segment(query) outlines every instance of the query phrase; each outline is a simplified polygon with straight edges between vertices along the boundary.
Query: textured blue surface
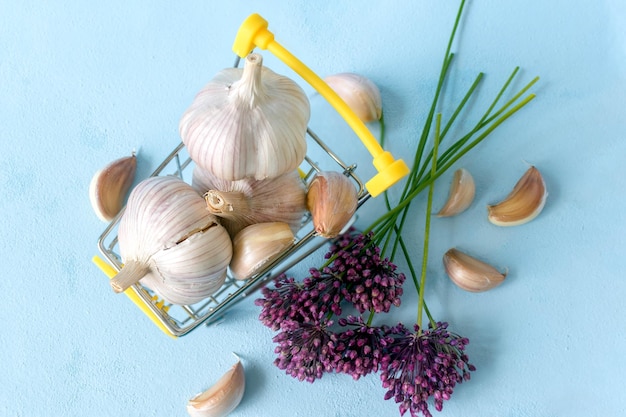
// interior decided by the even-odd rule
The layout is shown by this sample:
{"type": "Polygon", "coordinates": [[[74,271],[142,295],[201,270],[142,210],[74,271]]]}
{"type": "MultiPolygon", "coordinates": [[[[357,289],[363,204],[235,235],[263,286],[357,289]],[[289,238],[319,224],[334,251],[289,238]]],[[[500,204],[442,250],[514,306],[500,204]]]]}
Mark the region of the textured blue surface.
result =
{"type": "MultiPolygon", "coordinates": [[[[390,150],[397,155],[410,155],[424,119],[458,2],[429,0],[364,2],[246,1],[105,1],[0,1],[0,252],[3,264],[0,343],[0,417],[71,416],[184,416],[186,399],[211,384],[234,363],[231,351],[241,355],[248,377],[247,394],[234,416],[397,416],[396,404],[382,399],[384,392],[375,374],[355,382],[346,376],[330,375],[312,384],[297,382],[273,366],[272,333],[260,325],[252,298],[239,304],[218,327],[200,329],[176,341],[166,337],[124,297],[113,294],[105,278],[90,261],[105,225],[94,216],[86,194],[92,174],[106,163],[139,148],[138,178],[146,177],[178,142],[178,119],[199,88],[219,70],[232,64],[231,45],[240,22],[252,12],[261,12],[280,41],[321,75],[353,70],[371,78],[382,90],[390,150]]],[[[469,383],[459,385],[440,416],[610,416],[626,414],[626,401],[623,394],[626,344],[624,228],[626,133],[626,7],[622,0],[588,2],[469,0],[454,50],[458,55],[444,103],[456,100],[480,70],[487,75],[475,108],[482,109],[514,67],[521,66],[521,80],[541,76],[536,100],[457,164],[471,170],[477,182],[477,197],[471,209],[454,219],[433,219],[427,299],[434,314],[471,340],[467,352],[478,369],[469,383]],[[487,223],[485,205],[503,198],[530,163],[542,171],[551,192],[544,212],[531,223],[515,228],[499,228],[487,223]],[[441,253],[455,245],[510,271],[508,280],[493,292],[469,294],[451,285],[440,264],[441,253]]],[[[340,153],[356,158],[365,176],[371,174],[370,161],[344,126],[314,96],[312,126],[340,153]]],[[[414,321],[416,299],[408,282],[403,307],[384,321],[414,321]]],[[[415,203],[414,237],[408,244],[420,257],[423,203],[415,203]]],[[[361,213],[363,224],[382,211],[381,201],[369,201],[361,213]]],[[[451,173],[435,189],[435,207],[444,202],[451,173]]],[[[288,73],[269,55],[265,63],[278,72],[288,73]]],[[[310,263],[293,271],[301,276],[310,263]]]]}

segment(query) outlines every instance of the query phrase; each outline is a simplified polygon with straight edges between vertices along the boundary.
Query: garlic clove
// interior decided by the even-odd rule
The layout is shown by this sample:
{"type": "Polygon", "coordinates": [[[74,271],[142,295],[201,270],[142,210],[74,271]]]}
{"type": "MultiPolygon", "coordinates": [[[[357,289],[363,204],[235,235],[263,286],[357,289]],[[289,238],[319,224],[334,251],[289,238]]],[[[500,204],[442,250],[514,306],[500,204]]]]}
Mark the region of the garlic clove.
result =
{"type": "Polygon", "coordinates": [[[249,278],[259,271],[263,266],[274,259],[278,255],[291,246],[295,238],[288,224],[280,222],[269,222],[265,223],[259,223],[250,225],[241,230],[233,239],[233,254],[230,266],[233,277],[241,280],[249,278]]]}
{"type": "Polygon", "coordinates": [[[243,69],[231,67],[220,72],[199,92],[181,118],[179,125],[180,134],[192,160],[198,165],[220,178],[233,181],[251,177],[259,180],[278,176],[289,171],[296,170],[305,157],[307,148],[306,134],[310,113],[310,105],[307,95],[297,83],[287,77],[278,74],[263,66],[263,57],[259,54],[253,53],[246,57],[243,69]]]}
{"type": "Polygon", "coordinates": [[[292,171],[277,177],[258,180],[249,178],[236,181],[230,181],[217,178],[208,171],[196,166],[193,172],[192,186],[204,195],[208,210],[219,218],[222,224],[233,238],[237,233],[250,224],[270,222],[283,222],[289,225],[294,234],[301,228],[306,210],[306,192],[305,185],[297,170],[292,171]]]}
{"type": "Polygon", "coordinates": [[[438,217],[448,217],[456,215],[467,209],[473,201],[475,194],[475,183],[473,178],[469,171],[463,168],[455,171],[452,181],[448,199],[444,206],[437,214],[438,217]]]}
{"type": "Polygon", "coordinates": [[[372,122],[380,119],[382,114],[382,100],[380,91],[376,85],[369,79],[361,75],[353,73],[340,73],[325,77],[324,80],[343,100],[363,122],[372,122]]]}
{"type": "Polygon", "coordinates": [[[491,223],[500,226],[511,226],[520,225],[528,222],[537,217],[544,207],[548,193],[542,176],[538,169],[532,165],[519,180],[511,192],[504,200],[497,204],[488,206],[488,218],[491,223]]]}
{"type": "Polygon", "coordinates": [[[226,416],[234,410],[239,404],[243,397],[245,389],[245,376],[244,369],[239,359],[236,364],[221,377],[212,387],[190,399],[187,404],[187,412],[192,417],[222,417],[226,416]]]}
{"type": "Polygon", "coordinates": [[[316,234],[323,237],[328,238],[336,237],[348,223],[356,211],[358,204],[358,197],[356,188],[350,178],[338,172],[332,171],[323,171],[317,173],[308,186],[307,197],[307,207],[311,214],[314,227],[316,234]]]}
{"type": "Polygon", "coordinates": [[[446,272],[452,281],[458,286],[466,291],[475,292],[482,292],[493,288],[501,284],[504,280],[507,274],[499,272],[496,268],[486,263],[456,249],[452,248],[444,254],[443,261],[446,272]]]}
{"type": "Polygon", "coordinates": [[[135,177],[137,162],[134,151],[131,156],[117,159],[95,173],[90,183],[89,190],[89,195],[90,201],[95,213],[102,221],[109,222],[119,213],[123,206],[125,197],[133,182],[135,177]]]}

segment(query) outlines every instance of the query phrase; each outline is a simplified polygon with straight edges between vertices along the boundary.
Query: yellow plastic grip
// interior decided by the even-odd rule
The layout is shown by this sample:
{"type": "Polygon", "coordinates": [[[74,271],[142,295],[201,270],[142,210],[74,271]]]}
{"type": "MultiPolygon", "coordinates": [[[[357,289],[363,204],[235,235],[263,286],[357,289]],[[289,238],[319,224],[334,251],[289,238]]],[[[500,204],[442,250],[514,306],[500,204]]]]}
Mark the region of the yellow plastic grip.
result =
{"type": "MultiPolygon", "coordinates": [[[[169,331],[157,317],[152,310],[150,310],[143,300],[138,296],[132,288],[129,288],[123,292],[127,297],[133,301],[141,310],[145,314],[166,334],[172,338],[177,339],[177,337],[169,331]]],[[[97,266],[111,279],[118,273],[113,267],[98,256],[94,256],[92,259],[93,263],[97,266]]]]}
{"type": "Polygon", "coordinates": [[[365,184],[367,190],[374,197],[383,192],[409,173],[409,169],[402,159],[395,160],[389,152],[384,151],[378,142],[365,125],[352,110],[321,78],[287,50],[274,40],[274,35],[268,29],[268,22],[258,14],[251,14],[242,24],[239,29],[233,47],[234,52],[243,59],[256,47],[264,50],[268,50],[299,75],[330,103],[336,111],[340,114],[361,140],[373,158],[373,163],[378,173],[365,184]]]}

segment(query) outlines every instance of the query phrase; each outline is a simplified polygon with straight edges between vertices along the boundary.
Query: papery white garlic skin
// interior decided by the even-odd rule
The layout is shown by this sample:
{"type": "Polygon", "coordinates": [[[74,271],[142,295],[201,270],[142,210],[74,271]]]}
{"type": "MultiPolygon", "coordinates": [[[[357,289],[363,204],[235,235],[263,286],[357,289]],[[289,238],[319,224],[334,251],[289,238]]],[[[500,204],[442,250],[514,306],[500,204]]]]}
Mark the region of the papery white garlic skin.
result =
{"type": "Polygon", "coordinates": [[[511,192],[504,200],[499,203],[488,206],[488,218],[491,223],[500,226],[511,226],[520,225],[529,222],[540,214],[544,207],[548,194],[544,180],[539,170],[532,165],[518,181],[511,192]]]}
{"type": "Polygon", "coordinates": [[[332,171],[321,171],[316,174],[309,184],[307,192],[307,207],[311,214],[315,231],[318,235],[326,238],[330,238],[338,236],[351,219],[358,207],[358,194],[355,185],[350,178],[338,172],[332,171]]]}
{"type": "Polygon", "coordinates": [[[283,222],[289,225],[294,234],[300,229],[306,210],[306,188],[298,172],[294,170],[274,178],[269,178],[262,180],[256,180],[251,178],[235,181],[224,180],[216,177],[208,171],[196,166],[194,166],[192,184],[205,198],[208,210],[215,215],[220,218],[220,222],[228,231],[232,238],[246,226],[256,223],[275,222],[283,222]]]}
{"type": "Polygon", "coordinates": [[[90,201],[95,213],[102,221],[109,222],[119,213],[123,206],[125,197],[133,182],[136,175],[137,159],[134,153],[130,156],[117,159],[96,172],[92,178],[89,188],[89,193],[90,201]]]}
{"type": "Polygon", "coordinates": [[[304,91],[293,81],[262,66],[262,55],[250,54],[245,60],[244,69],[230,68],[219,72],[198,94],[180,120],[179,129],[183,141],[196,164],[220,178],[233,181],[249,177],[260,179],[277,176],[296,169],[304,159],[306,152],[306,132],[310,114],[310,104],[304,91]]]}
{"type": "Polygon", "coordinates": [[[238,406],[242,399],[245,391],[245,376],[244,369],[240,360],[217,381],[212,387],[190,399],[187,404],[187,412],[192,417],[225,417],[230,413],[238,406]]]}
{"type": "Polygon", "coordinates": [[[466,291],[475,292],[482,292],[493,288],[501,284],[504,280],[507,274],[502,273],[492,266],[457,249],[453,248],[444,253],[443,261],[446,272],[452,281],[458,286],[466,291]]]}
{"type": "Polygon", "coordinates": [[[324,80],[346,103],[363,122],[372,122],[380,119],[382,114],[382,100],[380,91],[376,84],[366,77],[355,73],[340,73],[325,77],[324,80]]]}
{"type": "Polygon", "coordinates": [[[111,285],[116,292],[124,291],[127,287],[140,279],[142,284],[150,288],[166,301],[175,304],[192,304],[209,296],[219,289],[225,280],[227,267],[232,256],[232,244],[227,232],[218,222],[216,218],[206,210],[204,200],[192,187],[176,177],[161,177],[149,177],[139,183],[130,194],[126,208],[120,220],[118,231],[119,250],[125,267],[111,281],[111,285]]]}
{"type": "Polygon", "coordinates": [[[455,171],[452,181],[448,199],[443,207],[437,214],[438,217],[448,217],[460,214],[470,206],[475,196],[475,183],[473,178],[469,171],[463,168],[462,168],[455,171]]]}
{"type": "Polygon", "coordinates": [[[255,274],[265,265],[292,245],[295,239],[295,237],[287,223],[275,222],[270,223],[259,223],[250,225],[241,230],[233,239],[233,256],[230,265],[231,272],[234,278],[242,280],[249,278],[255,274]]]}

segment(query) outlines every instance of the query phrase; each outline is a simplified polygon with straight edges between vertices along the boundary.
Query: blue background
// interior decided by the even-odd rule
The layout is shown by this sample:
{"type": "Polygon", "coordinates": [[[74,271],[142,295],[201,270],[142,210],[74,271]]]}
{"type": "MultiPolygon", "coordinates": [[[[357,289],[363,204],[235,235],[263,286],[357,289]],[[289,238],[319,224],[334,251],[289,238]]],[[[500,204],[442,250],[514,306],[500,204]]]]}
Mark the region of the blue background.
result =
{"type": "MultiPolygon", "coordinates": [[[[145,178],[178,143],[178,120],[197,92],[218,70],[233,65],[231,46],[240,23],[252,12],[263,14],[279,41],[321,75],[353,70],[372,79],[382,90],[389,150],[409,161],[429,104],[459,1],[176,1],[109,1],[105,2],[1,0],[0,9],[0,253],[2,257],[0,353],[0,415],[11,417],[68,416],[185,416],[186,399],[209,386],[234,363],[232,351],[242,357],[248,381],[246,395],[233,416],[397,416],[397,405],[387,400],[376,374],[355,382],[345,375],[329,375],[312,384],[298,382],[273,366],[272,333],[257,321],[258,309],[249,298],[235,307],[218,327],[202,327],[176,341],[165,336],[124,296],[113,294],[104,275],[90,262],[104,226],[92,212],[86,191],[95,170],[135,149],[139,151],[138,180],[145,178]]],[[[453,219],[433,218],[427,300],[436,318],[450,322],[453,330],[470,338],[469,356],[478,369],[470,382],[459,385],[440,416],[608,416],[624,414],[625,328],[625,181],[626,7],[622,0],[605,0],[596,2],[469,0],[453,50],[458,54],[441,110],[453,105],[480,70],[486,74],[475,109],[483,109],[515,66],[521,66],[518,88],[537,74],[542,80],[532,89],[539,97],[457,164],[473,172],[478,196],[468,211],[453,219]],[[516,228],[499,228],[487,222],[485,206],[503,198],[531,163],[544,174],[550,192],[544,212],[532,222],[516,228]],[[475,295],[458,289],[445,277],[440,258],[453,245],[510,271],[505,284],[490,292],[475,295]]],[[[304,85],[312,100],[312,126],[335,150],[359,163],[359,171],[366,180],[373,173],[369,157],[345,125],[304,85]]],[[[419,198],[407,234],[416,259],[420,259],[424,203],[419,198]]],[[[416,297],[408,281],[402,307],[379,322],[414,322],[416,297]]],[[[362,225],[383,212],[382,200],[370,200],[359,212],[362,225]]],[[[452,174],[448,172],[435,189],[435,210],[444,203],[452,174]]],[[[290,73],[266,53],[265,64],[279,73],[290,73]]],[[[292,271],[300,277],[317,259],[292,271]]],[[[466,123],[477,121],[469,112],[466,123]]]]}

